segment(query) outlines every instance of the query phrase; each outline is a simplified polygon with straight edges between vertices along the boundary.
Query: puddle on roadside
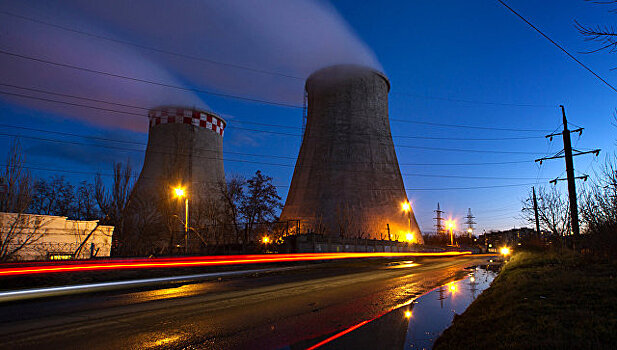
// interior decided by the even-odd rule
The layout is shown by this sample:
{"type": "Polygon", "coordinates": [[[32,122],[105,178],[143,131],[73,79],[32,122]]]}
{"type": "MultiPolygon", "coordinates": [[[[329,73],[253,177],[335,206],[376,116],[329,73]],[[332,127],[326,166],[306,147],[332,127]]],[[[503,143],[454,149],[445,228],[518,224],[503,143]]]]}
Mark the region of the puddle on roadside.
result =
{"type": "MultiPolygon", "coordinates": [[[[462,314],[466,309],[480,293],[489,287],[491,282],[497,275],[494,268],[476,267],[471,269],[465,278],[441,286],[421,296],[408,305],[393,310],[373,320],[367,320],[324,339],[316,339],[307,349],[342,349],[431,349],[434,342],[444,330],[450,326],[455,314],[462,314]]],[[[297,347],[291,346],[292,350],[297,347]]]]}

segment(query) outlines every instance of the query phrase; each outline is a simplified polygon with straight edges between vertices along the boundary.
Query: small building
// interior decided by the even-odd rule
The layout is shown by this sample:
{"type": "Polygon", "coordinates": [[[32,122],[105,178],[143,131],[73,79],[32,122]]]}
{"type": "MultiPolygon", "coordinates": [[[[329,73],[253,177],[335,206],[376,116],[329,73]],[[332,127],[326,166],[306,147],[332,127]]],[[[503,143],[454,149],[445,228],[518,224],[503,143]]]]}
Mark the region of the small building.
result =
{"type": "Polygon", "coordinates": [[[114,226],[99,225],[97,220],[87,221],[71,220],[66,217],[31,214],[5,213],[0,212],[0,229],[1,247],[0,260],[22,261],[41,260],[86,259],[96,257],[110,257],[112,238],[114,226]]]}

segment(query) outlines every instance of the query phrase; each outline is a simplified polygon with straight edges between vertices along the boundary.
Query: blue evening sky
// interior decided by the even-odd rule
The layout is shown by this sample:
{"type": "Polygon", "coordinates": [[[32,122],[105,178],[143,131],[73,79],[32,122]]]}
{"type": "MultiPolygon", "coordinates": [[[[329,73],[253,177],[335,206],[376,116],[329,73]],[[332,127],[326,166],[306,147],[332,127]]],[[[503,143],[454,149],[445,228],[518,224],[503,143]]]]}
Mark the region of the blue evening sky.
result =
{"type": "MultiPolygon", "coordinates": [[[[438,202],[446,213],[462,224],[468,208],[475,214],[479,231],[520,227],[520,203],[532,186],[549,186],[548,180],[563,174],[563,160],[548,161],[540,167],[532,160],[562,149],[561,137],[549,142],[541,136],[560,127],[561,115],[557,105],[564,104],[570,121],[586,128],[582,137],[572,136],[576,149],[602,148],[603,153],[598,160],[589,155],[576,157],[576,171],[590,173],[615,149],[615,128],[612,124],[617,94],[602,83],[494,0],[458,1],[361,1],[341,0],[331,3],[353,31],[373,51],[391,82],[390,105],[391,128],[406,188],[423,231],[433,231],[433,212],[438,202]],[[494,128],[534,130],[530,131],[491,130],[408,123],[404,120],[494,128]],[[506,164],[476,165],[438,165],[457,163],[488,163],[511,162],[506,164]],[[470,138],[499,139],[473,142],[470,138]],[[418,135],[437,139],[417,139],[418,135]]],[[[0,96],[0,149],[6,150],[14,135],[19,134],[28,165],[35,176],[51,176],[54,172],[36,168],[52,169],[73,181],[91,180],[96,172],[110,174],[112,162],[130,160],[136,169],[140,169],[147,137],[145,119],[136,120],[137,127],[117,127],[113,121],[99,122],[94,119],[116,120],[127,116],[111,116],[78,107],[63,106],[52,110],[0,96]],[[49,133],[49,131],[126,141],[120,142],[49,133]],[[93,114],[88,118],[75,118],[75,113],[93,114]],[[25,128],[45,129],[46,133],[25,128]]],[[[225,133],[225,168],[227,175],[237,174],[249,176],[259,169],[273,177],[281,195],[285,199],[301,140],[302,110],[198,94],[210,108],[232,121],[247,121],[283,125],[288,128],[231,123],[225,133]],[[266,157],[239,155],[232,152],[262,154],[266,157]],[[246,129],[273,131],[283,134],[259,132],[246,129]]],[[[574,19],[585,24],[612,24],[617,20],[617,14],[608,13],[610,7],[591,4],[581,0],[555,0],[545,1],[509,0],[510,5],[610,82],[617,84],[617,55],[608,53],[580,54],[596,46],[583,40],[574,27],[574,19]]],[[[1,24],[0,50],[20,51],[10,47],[12,38],[26,41],[35,39],[1,24]]],[[[300,80],[290,91],[293,104],[302,105],[300,80]]],[[[0,82],[19,81],[4,64],[0,71],[0,82]]],[[[31,62],[30,80],[45,68],[31,62]]],[[[273,71],[288,72],[287,67],[267,67],[273,71]]],[[[0,9],[11,8],[11,2],[0,2],[0,9]]],[[[0,23],[18,20],[2,17],[0,23]]],[[[256,93],[246,93],[246,97],[261,96],[256,93]]],[[[0,86],[0,90],[16,92],[0,86]]]]}

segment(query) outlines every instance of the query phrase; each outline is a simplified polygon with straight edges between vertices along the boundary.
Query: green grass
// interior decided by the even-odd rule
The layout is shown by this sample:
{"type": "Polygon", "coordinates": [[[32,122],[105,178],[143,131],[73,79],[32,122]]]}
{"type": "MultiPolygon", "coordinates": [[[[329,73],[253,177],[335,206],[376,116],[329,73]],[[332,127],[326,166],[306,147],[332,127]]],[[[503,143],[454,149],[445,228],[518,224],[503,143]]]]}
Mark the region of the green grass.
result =
{"type": "Polygon", "coordinates": [[[434,349],[617,349],[617,264],[590,260],[570,253],[536,253],[522,252],[515,255],[504,267],[489,289],[485,290],[462,315],[456,316],[453,323],[436,342],[434,349]]]}

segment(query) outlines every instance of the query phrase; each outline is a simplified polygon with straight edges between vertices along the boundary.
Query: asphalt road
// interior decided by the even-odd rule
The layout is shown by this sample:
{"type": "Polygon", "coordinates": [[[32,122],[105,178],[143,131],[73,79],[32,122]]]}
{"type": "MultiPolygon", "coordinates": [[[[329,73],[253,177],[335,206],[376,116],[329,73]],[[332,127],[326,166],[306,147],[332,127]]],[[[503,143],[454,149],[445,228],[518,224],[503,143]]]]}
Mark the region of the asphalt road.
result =
{"type": "Polygon", "coordinates": [[[466,256],[454,258],[434,258],[415,261],[413,265],[385,260],[340,261],[332,263],[310,265],[285,271],[254,274],[242,277],[229,277],[193,283],[170,283],[154,287],[121,291],[76,295],[0,304],[0,348],[5,349],[169,349],[262,349],[303,348],[362,321],[373,318],[424,293],[437,286],[453,280],[464,274],[464,268],[486,262],[487,256],[466,256]]]}

